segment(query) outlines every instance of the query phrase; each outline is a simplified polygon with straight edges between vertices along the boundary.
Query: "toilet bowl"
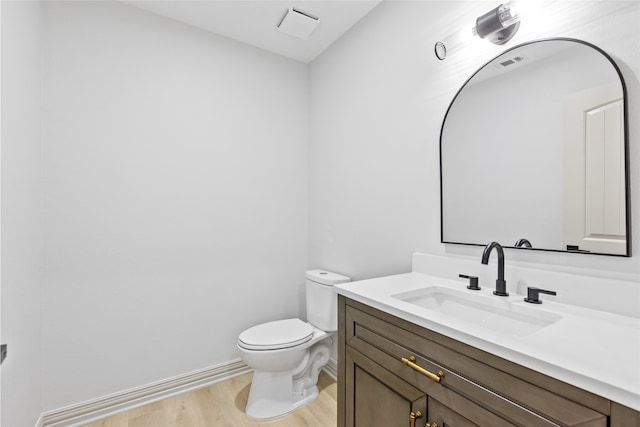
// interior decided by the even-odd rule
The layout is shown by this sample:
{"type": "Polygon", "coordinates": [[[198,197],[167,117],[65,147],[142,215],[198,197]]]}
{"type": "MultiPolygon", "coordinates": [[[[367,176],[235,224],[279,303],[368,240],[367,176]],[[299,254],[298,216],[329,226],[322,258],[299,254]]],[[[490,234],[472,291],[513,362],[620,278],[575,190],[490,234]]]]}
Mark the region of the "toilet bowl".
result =
{"type": "Polygon", "coordinates": [[[274,321],[261,324],[245,330],[239,335],[237,345],[240,356],[247,365],[255,370],[245,412],[252,419],[263,420],[284,415],[314,400],[318,396],[317,381],[320,370],[329,361],[333,335],[337,327],[337,298],[333,285],[350,281],[348,277],[320,270],[306,271],[306,295],[308,322],[295,318],[274,321]]]}

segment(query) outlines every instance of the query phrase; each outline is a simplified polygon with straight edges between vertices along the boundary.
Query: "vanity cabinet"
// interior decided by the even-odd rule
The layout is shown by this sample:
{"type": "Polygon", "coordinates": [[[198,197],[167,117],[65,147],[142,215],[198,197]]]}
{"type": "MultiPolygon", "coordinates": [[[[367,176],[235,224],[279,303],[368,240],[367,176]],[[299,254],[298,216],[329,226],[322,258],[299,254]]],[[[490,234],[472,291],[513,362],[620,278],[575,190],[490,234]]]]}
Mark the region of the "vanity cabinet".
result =
{"type": "Polygon", "coordinates": [[[388,427],[399,426],[458,427],[477,426],[484,427],[521,426],[640,427],[640,414],[594,394],[409,322],[340,295],[339,300],[338,427],[388,427]]]}

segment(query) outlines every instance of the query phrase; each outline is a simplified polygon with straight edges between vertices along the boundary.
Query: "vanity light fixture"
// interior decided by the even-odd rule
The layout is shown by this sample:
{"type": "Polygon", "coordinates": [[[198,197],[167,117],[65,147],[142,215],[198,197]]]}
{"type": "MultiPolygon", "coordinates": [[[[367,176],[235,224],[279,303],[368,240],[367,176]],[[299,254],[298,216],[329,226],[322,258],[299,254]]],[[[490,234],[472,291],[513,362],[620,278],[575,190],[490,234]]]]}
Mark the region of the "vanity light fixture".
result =
{"type": "Polygon", "coordinates": [[[444,60],[447,55],[456,50],[461,46],[473,42],[477,35],[473,27],[471,26],[466,26],[436,43],[434,47],[435,53],[439,60],[444,60]]]}
{"type": "Polygon", "coordinates": [[[520,18],[513,2],[510,1],[499,6],[476,19],[476,25],[474,30],[480,38],[487,39],[493,43],[499,45],[505,44],[515,35],[520,25],[520,18]]]}
{"type": "Polygon", "coordinates": [[[509,1],[480,16],[476,19],[475,26],[470,29],[468,28],[463,29],[444,39],[435,43],[434,50],[437,58],[443,61],[446,57],[448,52],[459,42],[467,36],[469,37],[476,36],[482,39],[486,39],[495,44],[500,45],[507,43],[515,35],[519,28],[520,24],[520,18],[514,1],[509,1]]]}

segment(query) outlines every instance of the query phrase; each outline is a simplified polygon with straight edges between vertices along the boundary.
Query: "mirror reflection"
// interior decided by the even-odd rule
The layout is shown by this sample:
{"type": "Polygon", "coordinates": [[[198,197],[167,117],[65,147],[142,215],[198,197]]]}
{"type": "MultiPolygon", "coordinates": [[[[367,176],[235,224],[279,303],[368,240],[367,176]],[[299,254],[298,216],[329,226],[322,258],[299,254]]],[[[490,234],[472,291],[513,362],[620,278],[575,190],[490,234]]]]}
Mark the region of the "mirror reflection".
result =
{"type": "Polygon", "coordinates": [[[629,230],[626,148],[626,92],[620,72],[609,56],[593,45],[573,39],[552,39],[529,43],[511,49],[486,64],[465,83],[452,102],[443,122],[441,134],[441,154],[442,242],[481,245],[498,240],[506,247],[619,255],[629,256],[628,234],[629,230]]]}

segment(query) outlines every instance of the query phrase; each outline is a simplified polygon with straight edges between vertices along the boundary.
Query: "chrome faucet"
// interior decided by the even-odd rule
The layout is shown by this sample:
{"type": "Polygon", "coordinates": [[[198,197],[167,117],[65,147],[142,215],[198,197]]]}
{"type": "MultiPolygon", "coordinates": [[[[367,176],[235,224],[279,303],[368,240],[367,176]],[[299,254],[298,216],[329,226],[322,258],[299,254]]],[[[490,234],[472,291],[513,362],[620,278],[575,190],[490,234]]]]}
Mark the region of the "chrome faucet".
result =
{"type": "Polygon", "coordinates": [[[487,244],[483,252],[482,257],[481,263],[487,266],[489,259],[490,255],[493,249],[495,248],[497,252],[498,260],[498,276],[496,282],[496,290],[492,293],[499,296],[507,296],[509,295],[506,289],[506,282],[504,279],[504,252],[502,246],[497,242],[492,242],[487,244]]]}

